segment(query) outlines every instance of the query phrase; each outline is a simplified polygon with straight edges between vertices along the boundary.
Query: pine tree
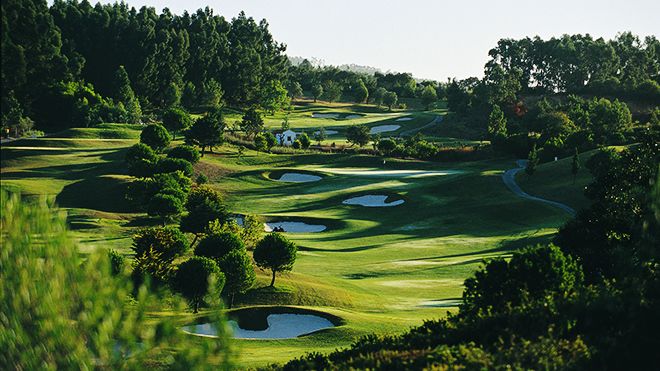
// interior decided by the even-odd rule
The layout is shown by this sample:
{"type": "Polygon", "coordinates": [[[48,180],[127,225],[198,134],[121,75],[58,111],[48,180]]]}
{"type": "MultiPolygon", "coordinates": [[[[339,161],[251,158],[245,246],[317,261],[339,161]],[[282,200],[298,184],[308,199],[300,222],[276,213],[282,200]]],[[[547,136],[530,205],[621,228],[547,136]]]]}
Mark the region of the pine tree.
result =
{"type": "Polygon", "coordinates": [[[527,164],[525,170],[528,176],[532,176],[536,170],[539,160],[538,156],[538,152],[535,144],[534,143],[532,150],[529,152],[527,164]]]}
{"type": "Polygon", "coordinates": [[[115,98],[124,105],[128,115],[127,120],[130,123],[139,123],[142,115],[140,104],[133,91],[129,77],[123,65],[118,68],[115,74],[115,98]]]}

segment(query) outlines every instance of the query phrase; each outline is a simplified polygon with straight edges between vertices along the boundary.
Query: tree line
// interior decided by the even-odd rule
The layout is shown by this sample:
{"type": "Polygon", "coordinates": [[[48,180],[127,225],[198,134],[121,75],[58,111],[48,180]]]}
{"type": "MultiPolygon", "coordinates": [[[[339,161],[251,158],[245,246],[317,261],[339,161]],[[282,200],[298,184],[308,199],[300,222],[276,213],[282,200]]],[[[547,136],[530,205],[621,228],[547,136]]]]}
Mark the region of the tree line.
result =
{"type": "Polygon", "coordinates": [[[277,109],[285,101],[288,64],[284,45],[273,40],[265,20],[258,22],[242,13],[230,20],[215,14],[209,7],[190,14],[174,15],[166,7],[160,14],[152,7],[131,8],[124,3],[91,5],[87,0],[81,2],[57,0],[49,7],[46,2],[38,0],[9,0],[2,3],[2,101],[3,123],[16,125],[18,119],[27,117],[46,130],[61,126],[85,126],[100,122],[139,122],[142,113],[165,109],[180,105],[187,107],[216,107],[222,102],[238,107],[258,106],[267,110],[277,109]]]}

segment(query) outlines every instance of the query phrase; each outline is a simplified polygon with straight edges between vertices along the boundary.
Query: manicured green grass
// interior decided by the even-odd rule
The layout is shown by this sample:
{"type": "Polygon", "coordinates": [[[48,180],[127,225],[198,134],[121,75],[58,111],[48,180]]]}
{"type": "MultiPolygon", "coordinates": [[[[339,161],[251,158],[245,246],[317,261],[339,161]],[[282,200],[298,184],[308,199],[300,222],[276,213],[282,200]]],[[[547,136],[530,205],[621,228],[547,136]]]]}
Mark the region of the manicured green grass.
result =
{"type": "MultiPolygon", "coordinates": [[[[235,306],[262,305],[292,305],[323,311],[344,319],[340,326],[307,336],[289,340],[237,340],[240,367],[256,366],[285,361],[309,351],[327,352],[349,344],[359,336],[374,333],[397,333],[456,309],[452,303],[462,295],[464,279],[471,275],[484,259],[507,255],[526,244],[548,241],[568,215],[553,207],[521,199],[510,193],[501,181],[501,173],[512,166],[513,160],[499,160],[443,164],[421,161],[394,159],[357,155],[303,152],[279,155],[259,153],[249,150],[239,158],[235,147],[224,146],[203,157],[195,169],[210,176],[211,186],[222,192],[232,212],[260,214],[267,219],[297,220],[325,224],[330,228],[320,233],[286,234],[300,246],[294,271],[277,277],[275,289],[269,287],[269,272],[258,271],[258,283],[250,292],[235,298],[235,306]],[[329,168],[359,168],[385,170],[460,170],[458,174],[418,178],[377,177],[333,174],[329,168]],[[352,196],[366,194],[394,195],[406,201],[397,207],[377,208],[343,205],[342,201],[352,196]],[[270,173],[280,173],[286,170],[306,171],[324,174],[321,181],[309,183],[282,183],[269,178],[270,173]]],[[[48,194],[69,211],[70,226],[83,251],[112,248],[128,254],[134,228],[156,222],[142,214],[136,214],[123,197],[123,188],[128,180],[122,161],[125,149],[136,140],[121,142],[99,140],[104,129],[75,129],[82,137],[53,138],[11,143],[11,147],[2,147],[2,187],[18,188],[30,194],[48,194]],[[99,142],[87,142],[90,137],[99,142]]],[[[316,121],[308,126],[304,115],[323,109],[363,113],[370,118],[372,107],[309,104],[295,121],[302,127],[319,127],[316,121]]],[[[183,325],[196,319],[191,313],[170,313],[164,303],[162,308],[155,308],[152,316],[177,315],[183,325]]],[[[421,119],[400,123],[404,126],[425,122],[421,119]]],[[[341,120],[327,120],[333,125],[342,127],[341,120]]],[[[421,117],[427,113],[404,113],[421,117]]],[[[201,337],[198,342],[214,340],[201,337]]]]}
{"type": "MultiPolygon", "coordinates": [[[[579,155],[581,166],[575,179],[572,173],[572,156],[567,157],[539,165],[537,170],[531,177],[521,171],[516,175],[516,180],[523,190],[531,195],[563,203],[577,210],[589,206],[590,202],[584,195],[584,189],[592,180],[592,176],[586,166],[587,161],[595,154],[597,150],[593,150],[579,155]]],[[[512,167],[516,165],[512,163],[512,167]]]]}

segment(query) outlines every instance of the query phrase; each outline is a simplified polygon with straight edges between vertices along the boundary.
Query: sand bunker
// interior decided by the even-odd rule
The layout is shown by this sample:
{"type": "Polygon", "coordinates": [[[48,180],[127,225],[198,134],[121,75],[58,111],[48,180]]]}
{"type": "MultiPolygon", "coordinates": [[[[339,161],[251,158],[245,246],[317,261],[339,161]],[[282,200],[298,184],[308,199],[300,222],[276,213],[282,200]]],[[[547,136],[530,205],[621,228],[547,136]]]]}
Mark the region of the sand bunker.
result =
{"type": "Polygon", "coordinates": [[[369,134],[376,134],[385,132],[389,132],[398,130],[401,126],[399,125],[379,125],[381,126],[376,126],[371,128],[369,134]]]}
{"type": "Polygon", "coordinates": [[[401,122],[406,121],[410,121],[414,119],[410,117],[402,117],[397,119],[394,121],[401,122]]]}
{"type": "MultiPolygon", "coordinates": [[[[233,338],[244,339],[289,339],[312,333],[324,329],[336,326],[326,318],[319,316],[307,314],[269,314],[267,318],[268,327],[264,330],[247,330],[240,328],[237,322],[233,320],[228,321],[233,333],[233,338]]],[[[209,323],[203,324],[189,325],[182,328],[184,332],[194,335],[206,337],[217,337],[218,333],[215,324],[209,323]]]]}
{"type": "Polygon", "coordinates": [[[277,181],[298,183],[311,182],[318,181],[322,179],[320,176],[310,174],[296,173],[284,173],[277,181]]]}
{"type": "Polygon", "coordinates": [[[335,113],[318,113],[314,112],[316,113],[312,113],[312,118],[326,118],[335,119],[339,117],[339,114],[335,113]]]}
{"type": "MultiPolygon", "coordinates": [[[[327,135],[333,135],[338,134],[338,131],[334,130],[326,130],[325,133],[327,135]]],[[[320,134],[320,131],[316,131],[312,134],[316,135],[320,134]]]]}
{"type": "Polygon", "coordinates": [[[389,196],[383,195],[363,195],[365,196],[354,197],[343,201],[342,203],[348,205],[356,205],[368,207],[390,207],[399,205],[404,203],[405,201],[401,199],[386,203],[386,201],[389,196]]]}
{"type": "Polygon", "coordinates": [[[315,233],[322,232],[328,228],[324,225],[313,225],[307,224],[303,222],[287,222],[284,221],[280,222],[270,222],[264,223],[264,230],[267,232],[272,232],[276,228],[283,228],[284,232],[293,233],[315,233]]]}
{"type": "Polygon", "coordinates": [[[355,119],[363,117],[362,115],[352,114],[345,116],[344,119],[355,119]]]}
{"type": "Polygon", "coordinates": [[[324,169],[319,169],[319,171],[342,175],[368,176],[379,177],[408,178],[417,178],[433,176],[440,176],[458,174],[462,173],[462,171],[452,170],[433,171],[417,170],[382,170],[362,168],[328,168],[324,169]]]}

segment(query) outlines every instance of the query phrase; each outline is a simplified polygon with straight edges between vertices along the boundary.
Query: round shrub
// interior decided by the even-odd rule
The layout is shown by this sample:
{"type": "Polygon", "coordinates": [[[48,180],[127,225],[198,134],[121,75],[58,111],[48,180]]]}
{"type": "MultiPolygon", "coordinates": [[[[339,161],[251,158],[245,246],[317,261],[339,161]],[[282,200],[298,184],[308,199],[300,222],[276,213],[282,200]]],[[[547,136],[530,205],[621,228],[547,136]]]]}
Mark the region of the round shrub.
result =
{"type": "Polygon", "coordinates": [[[245,250],[245,245],[239,236],[230,232],[222,232],[220,233],[211,234],[203,238],[195,249],[195,255],[200,256],[207,257],[212,259],[219,260],[234,250],[245,250]]]}
{"type": "Polygon", "coordinates": [[[173,148],[168,152],[167,157],[177,159],[182,159],[194,164],[198,162],[200,158],[200,153],[195,147],[187,145],[180,145],[173,148]]]}
{"type": "Polygon", "coordinates": [[[181,171],[185,176],[190,177],[193,175],[193,169],[192,165],[189,161],[179,158],[163,158],[159,159],[155,166],[154,173],[157,174],[168,173],[172,173],[177,171],[181,171]]]}
{"type": "Polygon", "coordinates": [[[140,142],[152,148],[154,151],[159,152],[168,146],[171,140],[171,137],[167,130],[161,125],[153,124],[149,125],[142,130],[140,137],[140,142]]]}

